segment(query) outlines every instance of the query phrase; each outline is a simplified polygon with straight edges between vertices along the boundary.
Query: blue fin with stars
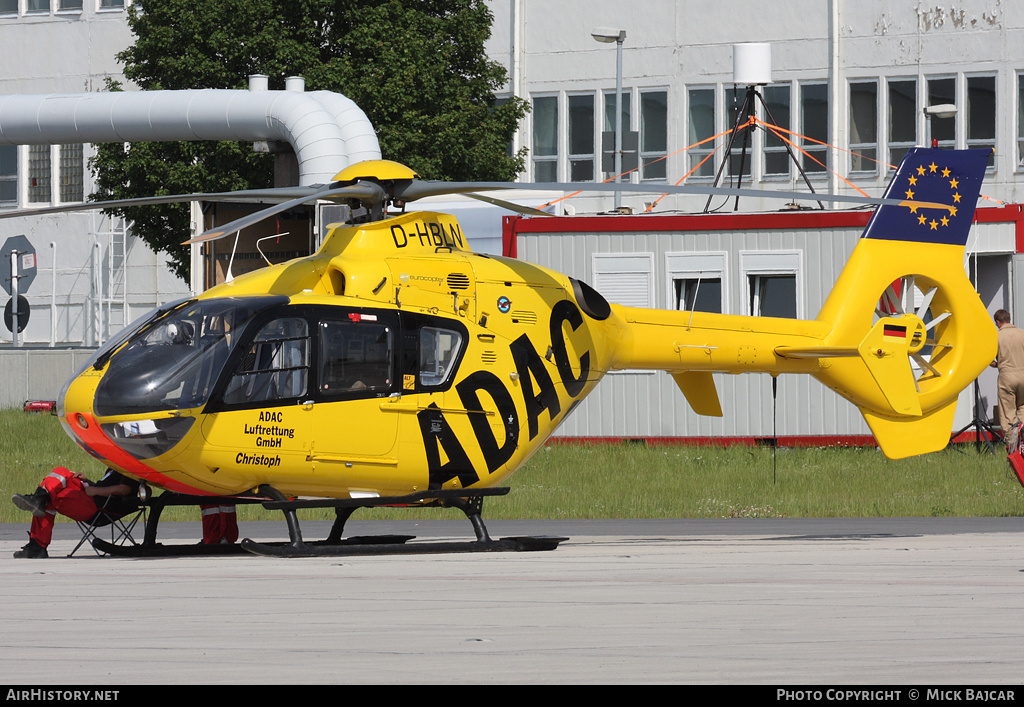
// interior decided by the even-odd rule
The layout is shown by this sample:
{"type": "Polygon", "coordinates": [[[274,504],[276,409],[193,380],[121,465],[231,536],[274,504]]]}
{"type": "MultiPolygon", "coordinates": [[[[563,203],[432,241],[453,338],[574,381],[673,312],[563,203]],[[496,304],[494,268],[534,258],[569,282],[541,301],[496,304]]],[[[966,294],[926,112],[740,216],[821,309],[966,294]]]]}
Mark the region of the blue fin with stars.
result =
{"type": "Polygon", "coordinates": [[[885,199],[899,199],[904,201],[904,206],[882,205],[877,208],[862,237],[872,239],[926,242],[965,246],[982,184],[991,153],[990,149],[966,150],[949,150],[930,148],[912,148],[900,165],[885,194],[885,199]],[[914,202],[926,202],[948,205],[945,209],[923,206],[914,206],[914,202]]]}

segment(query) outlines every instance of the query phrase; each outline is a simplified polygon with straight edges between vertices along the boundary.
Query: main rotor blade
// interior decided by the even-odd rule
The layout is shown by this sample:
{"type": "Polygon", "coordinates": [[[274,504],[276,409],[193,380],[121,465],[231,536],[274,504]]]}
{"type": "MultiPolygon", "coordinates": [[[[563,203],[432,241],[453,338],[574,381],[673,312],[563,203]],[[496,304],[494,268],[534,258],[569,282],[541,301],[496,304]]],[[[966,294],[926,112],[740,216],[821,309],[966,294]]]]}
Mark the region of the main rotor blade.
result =
{"type": "MultiPolygon", "coordinates": [[[[476,193],[482,191],[509,190],[528,190],[578,192],[611,192],[719,195],[841,202],[859,204],[905,206],[950,210],[949,206],[937,203],[842,195],[690,185],[603,183],[442,182],[413,179],[392,181],[395,200],[413,201],[430,196],[459,194],[523,214],[551,216],[546,212],[476,193]]],[[[299,205],[320,199],[357,199],[370,206],[382,204],[390,195],[376,180],[342,184],[338,183],[268,189],[243,190],[232,192],[181,194],[82,203],[0,212],[0,219],[99,209],[114,209],[194,201],[224,201],[266,203],[287,199],[268,208],[208,231],[186,242],[191,243],[216,239],[299,205]]]]}
{"type": "Polygon", "coordinates": [[[56,206],[8,211],[0,209],[0,219],[103,209],[112,209],[197,201],[228,201],[250,203],[261,203],[276,202],[283,198],[292,199],[319,193],[325,189],[326,185],[319,184],[305,187],[291,187],[234,191],[230,192],[179,194],[66,204],[56,206]]]}
{"type": "Polygon", "coordinates": [[[382,202],[387,195],[378,184],[367,182],[359,182],[352,185],[339,187],[334,185],[330,185],[310,194],[280,203],[206,231],[182,243],[189,244],[215,240],[242,229],[297,206],[320,199],[349,198],[378,203],[382,202]]]}
{"type": "Polygon", "coordinates": [[[599,183],[582,182],[576,183],[553,182],[549,183],[495,182],[447,182],[412,180],[403,188],[396,191],[396,197],[411,201],[428,196],[435,196],[447,194],[463,194],[470,192],[513,189],[576,192],[616,192],[716,195],[795,200],[832,201],[865,205],[915,206],[923,208],[934,208],[950,211],[950,206],[939,203],[832,194],[705,186],[699,185],[636,184],[607,182],[599,183]]]}
{"type": "Polygon", "coordinates": [[[494,205],[507,210],[524,215],[543,216],[552,216],[554,215],[532,207],[522,205],[507,201],[470,192],[463,192],[461,195],[494,205]]]}

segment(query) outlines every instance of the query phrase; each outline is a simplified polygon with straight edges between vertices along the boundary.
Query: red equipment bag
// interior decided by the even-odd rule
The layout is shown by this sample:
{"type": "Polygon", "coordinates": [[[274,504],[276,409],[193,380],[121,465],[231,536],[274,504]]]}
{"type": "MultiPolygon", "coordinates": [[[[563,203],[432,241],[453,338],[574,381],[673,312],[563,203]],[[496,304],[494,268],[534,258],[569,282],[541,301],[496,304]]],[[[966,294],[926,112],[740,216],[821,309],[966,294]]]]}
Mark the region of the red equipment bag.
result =
{"type": "Polygon", "coordinates": [[[56,414],[56,401],[25,401],[23,410],[26,412],[33,413],[45,413],[56,414]]]}
{"type": "Polygon", "coordinates": [[[1016,427],[1016,443],[1008,455],[1008,460],[1019,482],[1024,486],[1024,436],[1022,428],[1024,425],[1019,423],[1016,427]]]}

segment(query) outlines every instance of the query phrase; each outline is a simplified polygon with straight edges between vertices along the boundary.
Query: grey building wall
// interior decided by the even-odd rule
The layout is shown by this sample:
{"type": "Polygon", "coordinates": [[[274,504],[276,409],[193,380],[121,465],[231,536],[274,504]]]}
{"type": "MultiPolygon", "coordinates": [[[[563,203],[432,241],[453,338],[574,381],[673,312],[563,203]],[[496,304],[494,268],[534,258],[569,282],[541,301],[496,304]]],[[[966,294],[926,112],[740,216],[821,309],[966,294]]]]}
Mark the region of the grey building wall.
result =
{"type": "Polygon", "coordinates": [[[56,400],[64,384],[95,352],[91,349],[8,348],[0,350],[0,370],[4,371],[0,379],[0,408],[19,408],[28,400],[56,400]]]}

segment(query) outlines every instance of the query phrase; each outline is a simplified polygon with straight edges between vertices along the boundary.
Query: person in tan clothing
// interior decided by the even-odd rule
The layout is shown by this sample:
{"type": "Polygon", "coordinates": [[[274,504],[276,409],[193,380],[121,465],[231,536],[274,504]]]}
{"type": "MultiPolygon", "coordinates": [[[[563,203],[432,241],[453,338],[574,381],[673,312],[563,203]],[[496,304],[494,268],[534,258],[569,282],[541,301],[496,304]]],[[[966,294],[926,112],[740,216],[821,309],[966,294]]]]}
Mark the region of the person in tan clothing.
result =
{"type": "Polygon", "coordinates": [[[997,357],[993,364],[999,371],[997,384],[1000,421],[1007,447],[1011,449],[1016,445],[1017,429],[1018,423],[1024,421],[1024,331],[1012,325],[1009,313],[1001,308],[993,315],[998,331],[998,346],[997,357]]]}

